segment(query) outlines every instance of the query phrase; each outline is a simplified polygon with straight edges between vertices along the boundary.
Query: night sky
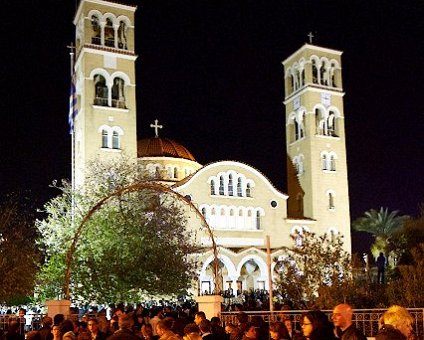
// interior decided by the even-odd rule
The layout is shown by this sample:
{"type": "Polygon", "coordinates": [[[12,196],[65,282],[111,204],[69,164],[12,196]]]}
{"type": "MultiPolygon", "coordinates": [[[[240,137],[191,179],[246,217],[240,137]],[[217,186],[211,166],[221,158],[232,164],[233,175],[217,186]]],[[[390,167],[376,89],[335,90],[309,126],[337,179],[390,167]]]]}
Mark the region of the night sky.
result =
{"type": "MultiPolygon", "coordinates": [[[[300,0],[290,1],[208,0],[121,0],[122,4],[137,4],[136,27],[138,136],[142,138],[155,136],[149,125],[157,118],[164,127],[159,136],[174,139],[187,147],[201,164],[222,160],[237,160],[251,165],[265,174],[281,191],[286,192],[284,84],[282,61],[304,44],[310,31],[315,32],[317,45],[344,51],[342,58],[349,181],[352,219],[359,217],[368,209],[383,207],[416,216],[423,198],[424,180],[424,19],[424,6],[421,0],[409,1],[344,1],[300,0]]],[[[0,106],[2,129],[0,135],[0,194],[25,189],[39,207],[57,192],[48,187],[52,180],[70,177],[70,139],[67,122],[69,95],[69,55],[66,47],[74,38],[73,18],[75,11],[75,0],[24,0],[2,3],[1,97],[0,106]]]]}

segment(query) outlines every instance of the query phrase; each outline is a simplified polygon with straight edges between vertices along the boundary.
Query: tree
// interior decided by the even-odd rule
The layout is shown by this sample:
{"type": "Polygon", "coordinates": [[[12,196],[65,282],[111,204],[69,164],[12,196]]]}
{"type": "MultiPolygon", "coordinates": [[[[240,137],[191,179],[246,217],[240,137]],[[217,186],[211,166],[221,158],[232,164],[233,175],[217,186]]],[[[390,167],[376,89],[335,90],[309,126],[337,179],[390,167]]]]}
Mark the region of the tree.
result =
{"type": "Polygon", "coordinates": [[[424,204],[420,208],[420,212],[419,216],[415,218],[411,217],[405,220],[402,227],[394,232],[390,238],[390,243],[388,247],[389,251],[393,253],[398,255],[399,259],[398,259],[397,263],[402,264],[409,264],[413,262],[410,250],[418,246],[422,243],[424,243],[424,204]]]}
{"type": "Polygon", "coordinates": [[[410,253],[410,264],[404,265],[398,265],[396,272],[397,272],[397,278],[392,280],[387,287],[387,294],[391,303],[405,305],[411,307],[422,307],[424,304],[424,297],[423,293],[424,289],[424,243],[421,244],[407,252],[410,253]]]}
{"type": "Polygon", "coordinates": [[[16,301],[32,294],[34,287],[34,281],[38,268],[41,255],[36,245],[36,240],[38,236],[37,231],[34,224],[35,220],[35,209],[32,209],[27,201],[16,195],[10,195],[0,202],[0,275],[1,279],[0,292],[0,303],[12,303],[16,301]]]}
{"type": "Polygon", "coordinates": [[[372,253],[375,258],[381,252],[388,254],[389,250],[390,237],[403,226],[403,224],[407,218],[406,216],[397,216],[398,211],[389,212],[387,208],[381,207],[379,211],[372,209],[364,213],[364,216],[354,221],[352,225],[355,230],[362,231],[372,234],[375,240],[371,248],[372,253]]]}
{"type": "MultiPolygon", "coordinates": [[[[171,295],[183,293],[190,285],[195,273],[195,263],[190,255],[198,250],[193,241],[192,235],[187,231],[184,210],[181,203],[172,196],[166,193],[144,189],[113,197],[91,216],[81,233],[73,260],[72,273],[72,289],[74,301],[84,303],[107,303],[119,301],[138,301],[142,295],[151,294],[171,295]]],[[[78,226],[91,207],[97,202],[117,190],[140,180],[138,165],[123,160],[113,163],[99,163],[92,165],[84,190],[73,190],[69,184],[64,182],[58,187],[62,194],[48,202],[45,206],[47,218],[36,223],[43,237],[42,241],[48,260],[42,269],[39,278],[42,283],[42,298],[53,298],[62,293],[62,286],[64,279],[66,253],[70,246],[78,226]]]]}
{"type": "Polygon", "coordinates": [[[284,247],[280,256],[274,259],[277,278],[275,283],[277,289],[284,298],[290,300],[296,308],[302,309],[317,306],[321,308],[331,308],[336,303],[346,301],[352,284],[351,268],[350,263],[350,254],[343,249],[343,243],[341,234],[326,234],[318,236],[314,233],[303,230],[303,231],[291,236],[295,245],[292,247],[284,247]]]}

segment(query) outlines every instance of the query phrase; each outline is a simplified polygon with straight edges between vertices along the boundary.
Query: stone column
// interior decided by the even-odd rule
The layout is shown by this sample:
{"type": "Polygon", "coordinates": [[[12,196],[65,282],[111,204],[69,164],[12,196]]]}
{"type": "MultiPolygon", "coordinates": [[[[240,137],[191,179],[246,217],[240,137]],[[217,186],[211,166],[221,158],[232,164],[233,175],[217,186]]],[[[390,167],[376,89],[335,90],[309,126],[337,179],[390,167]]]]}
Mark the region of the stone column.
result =
{"type": "Polygon", "coordinates": [[[223,300],[222,296],[218,295],[204,295],[202,296],[198,296],[196,300],[198,304],[198,310],[204,312],[206,316],[206,318],[210,320],[211,318],[215,316],[219,316],[221,312],[221,304],[223,300]]]}
{"type": "Polygon", "coordinates": [[[47,315],[52,318],[57,314],[62,314],[67,318],[69,317],[70,313],[70,304],[71,304],[70,300],[50,300],[46,302],[47,311],[47,315]]]}

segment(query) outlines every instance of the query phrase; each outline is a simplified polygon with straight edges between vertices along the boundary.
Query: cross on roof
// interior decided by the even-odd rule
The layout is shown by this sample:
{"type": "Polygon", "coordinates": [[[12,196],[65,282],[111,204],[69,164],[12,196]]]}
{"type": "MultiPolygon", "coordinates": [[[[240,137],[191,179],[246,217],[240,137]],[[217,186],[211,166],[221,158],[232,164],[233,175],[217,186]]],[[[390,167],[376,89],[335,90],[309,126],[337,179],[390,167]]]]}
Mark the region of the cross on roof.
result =
{"type": "Polygon", "coordinates": [[[313,38],[315,37],[312,32],[308,32],[310,33],[307,35],[309,38],[309,44],[313,44],[313,38]]]}
{"type": "Polygon", "coordinates": [[[163,127],[162,125],[158,125],[158,121],[156,118],[154,121],[154,124],[150,124],[150,127],[155,129],[155,138],[158,138],[158,129],[162,129],[163,127]]]}

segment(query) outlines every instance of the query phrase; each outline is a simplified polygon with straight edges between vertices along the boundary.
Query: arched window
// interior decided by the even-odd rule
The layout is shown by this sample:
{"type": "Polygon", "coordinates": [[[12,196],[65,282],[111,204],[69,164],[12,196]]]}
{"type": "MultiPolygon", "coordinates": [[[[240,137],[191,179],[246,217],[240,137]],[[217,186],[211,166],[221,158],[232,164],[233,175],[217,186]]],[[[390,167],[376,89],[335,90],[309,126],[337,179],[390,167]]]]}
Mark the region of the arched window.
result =
{"type": "Polygon", "coordinates": [[[229,175],[228,190],[228,195],[230,196],[234,196],[233,183],[233,175],[231,174],[229,175]]]}
{"type": "Polygon", "coordinates": [[[325,81],[326,75],[326,71],[325,64],[323,63],[321,63],[320,72],[320,83],[323,85],[329,85],[327,84],[326,83],[326,79],[325,81]]]}
{"type": "Polygon", "coordinates": [[[292,91],[296,90],[295,89],[294,84],[294,75],[290,75],[290,83],[292,91]]]}
{"type": "Polygon", "coordinates": [[[330,111],[327,120],[327,127],[328,125],[327,131],[327,135],[337,137],[336,130],[336,116],[334,112],[332,111],[330,111]]]}
{"type": "Polygon", "coordinates": [[[305,71],[306,70],[302,69],[300,75],[300,79],[301,81],[300,86],[303,86],[305,83],[305,71]]]}
{"type": "Polygon", "coordinates": [[[201,212],[205,219],[207,217],[206,214],[206,209],[204,206],[201,210],[201,212]]]}
{"type": "Polygon", "coordinates": [[[128,49],[127,42],[127,27],[125,22],[123,21],[122,20],[119,24],[118,33],[118,48],[127,50],[128,49]]]}
{"type": "Polygon", "coordinates": [[[324,151],[321,155],[322,170],[328,170],[327,165],[328,167],[327,156],[328,154],[325,152],[324,151]]]}
{"type": "Polygon", "coordinates": [[[246,188],[246,197],[251,197],[251,187],[250,183],[247,183],[246,188]]]}
{"type": "Polygon", "coordinates": [[[94,101],[94,105],[104,106],[108,106],[108,89],[106,85],[106,81],[104,77],[102,75],[98,74],[94,76],[95,96],[94,101]]]}
{"type": "Polygon", "coordinates": [[[100,21],[98,17],[96,15],[92,15],[91,18],[91,25],[93,32],[92,38],[91,39],[91,43],[97,45],[101,45],[101,30],[100,21]]]}
{"type": "Polygon", "coordinates": [[[115,34],[113,22],[110,18],[107,18],[106,20],[106,24],[104,29],[105,45],[106,46],[111,47],[115,47],[115,34]]]}
{"type": "Polygon", "coordinates": [[[258,210],[256,213],[256,229],[259,230],[261,226],[261,220],[260,213],[258,210]]]}
{"type": "Polygon", "coordinates": [[[105,129],[103,129],[102,132],[102,148],[108,148],[108,131],[105,129]]]}
{"type": "Polygon", "coordinates": [[[238,197],[242,197],[243,193],[242,192],[242,182],[241,178],[238,178],[237,185],[237,195],[238,197]]]}
{"type": "Polygon", "coordinates": [[[318,70],[316,62],[317,61],[313,59],[312,62],[312,80],[314,84],[318,84],[318,70]]]}
{"type": "Polygon", "coordinates": [[[329,209],[331,210],[335,209],[334,198],[334,194],[331,192],[328,193],[329,209]]]}
{"type": "Polygon", "coordinates": [[[118,77],[117,77],[113,79],[112,94],[112,106],[118,108],[126,108],[125,101],[125,93],[124,89],[125,87],[125,83],[123,79],[118,77]]]}
{"type": "Polygon", "coordinates": [[[291,117],[290,118],[290,123],[292,123],[294,128],[293,132],[294,134],[294,141],[296,141],[301,139],[306,136],[305,135],[304,121],[305,119],[305,113],[306,112],[302,111],[300,112],[292,113],[291,117]]]}
{"type": "Polygon", "coordinates": [[[115,149],[120,149],[120,137],[118,131],[113,131],[112,138],[112,148],[115,149]]]}
{"type": "Polygon", "coordinates": [[[211,195],[216,195],[215,188],[215,182],[216,181],[212,180],[211,179],[210,188],[211,195]]]}
{"type": "Polygon", "coordinates": [[[331,154],[330,157],[330,170],[332,171],[336,171],[336,158],[334,154],[331,154]]]}
{"type": "Polygon", "coordinates": [[[224,195],[224,177],[222,176],[220,176],[219,192],[219,195],[224,195]]]}
{"type": "Polygon", "coordinates": [[[175,178],[175,180],[178,176],[178,171],[177,167],[174,167],[173,172],[173,178],[175,178]]]}

